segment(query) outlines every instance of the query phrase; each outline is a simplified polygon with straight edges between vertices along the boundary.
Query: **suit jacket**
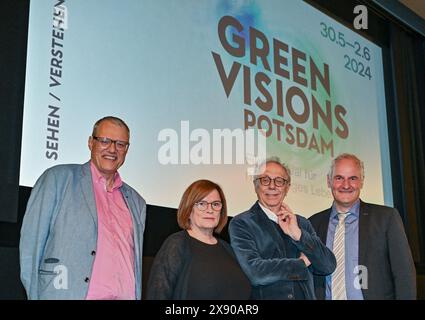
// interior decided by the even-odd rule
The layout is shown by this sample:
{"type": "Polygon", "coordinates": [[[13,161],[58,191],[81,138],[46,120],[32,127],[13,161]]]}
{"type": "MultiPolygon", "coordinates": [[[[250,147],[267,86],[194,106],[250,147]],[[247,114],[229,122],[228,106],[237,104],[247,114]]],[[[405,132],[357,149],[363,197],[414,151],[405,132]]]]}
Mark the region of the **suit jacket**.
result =
{"type": "MultiPolygon", "coordinates": [[[[67,165],[58,165],[47,170],[40,176],[33,189],[28,203],[21,231],[20,254],[21,280],[25,288],[29,299],[85,299],[87,293],[97,246],[98,227],[97,212],[89,162],[82,165],[73,164],[67,165]]],[[[135,257],[136,298],[141,299],[141,288],[143,235],[146,213],[146,204],[142,197],[124,182],[120,190],[132,216],[135,257]]]]}
{"type": "MultiPolygon", "coordinates": [[[[384,206],[366,203],[361,201],[360,204],[359,227],[359,265],[367,266],[367,279],[368,289],[362,289],[363,296],[365,300],[376,299],[416,299],[416,272],[410,249],[399,213],[396,209],[384,206]]],[[[326,243],[327,233],[331,208],[311,216],[310,220],[323,242],[326,243]]],[[[326,288],[325,277],[315,277],[315,288],[318,299],[325,299],[326,288]]]]}
{"type": "Polygon", "coordinates": [[[274,222],[267,217],[257,202],[251,209],[234,217],[230,222],[229,231],[232,246],[242,269],[250,280],[252,287],[252,299],[294,299],[294,282],[297,280],[306,299],[315,299],[313,280],[313,273],[324,275],[330,274],[335,270],[336,262],[334,255],[319,239],[309,221],[301,216],[297,216],[298,225],[303,232],[299,241],[295,241],[289,238],[285,239],[279,234],[279,230],[274,226],[274,222]],[[311,265],[307,268],[304,262],[299,258],[301,251],[310,259],[311,265]],[[289,241],[290,245],[286,246],[284,241],[289,241]],[[285,247],[289,248],[290,253],[286,251],[285,247]]]}

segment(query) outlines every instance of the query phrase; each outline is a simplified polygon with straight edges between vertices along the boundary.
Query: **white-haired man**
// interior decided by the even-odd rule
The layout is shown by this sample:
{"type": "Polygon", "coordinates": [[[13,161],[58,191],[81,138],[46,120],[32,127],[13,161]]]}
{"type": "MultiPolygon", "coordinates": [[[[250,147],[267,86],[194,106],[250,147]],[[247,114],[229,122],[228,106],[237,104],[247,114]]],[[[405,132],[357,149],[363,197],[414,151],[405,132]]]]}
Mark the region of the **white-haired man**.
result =
{"type": "Polygon", "coordinates": [[[294,299],[298,300],[309,299],[315,299],[313,280],[313,273],[324,275],[330,274],[334,271],[336,264],[335,258],[331,251],[322,243],[308,220],[293,213],[291,209],[283,201],[290,187],[290,169],[277,158],[270,158],[260,165],[259,175],[254,178],[254,185],[258,200],[249,210],[234,217],[231,221],[229,227],[231,243],[241,267],[251,282],[253,299],[294,299]]]}

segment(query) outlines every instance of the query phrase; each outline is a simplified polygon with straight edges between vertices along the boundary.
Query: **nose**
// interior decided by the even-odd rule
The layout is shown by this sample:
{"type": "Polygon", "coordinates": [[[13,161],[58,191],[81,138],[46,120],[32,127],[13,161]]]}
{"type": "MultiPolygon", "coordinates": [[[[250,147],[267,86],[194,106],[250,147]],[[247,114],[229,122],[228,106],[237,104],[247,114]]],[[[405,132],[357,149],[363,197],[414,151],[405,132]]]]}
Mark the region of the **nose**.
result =
{"type": "Polygon", "coordinates": [[[214,213],[214,211],[212,207],[212,203],[209,203],[208,202],[207,207],[205,211],[208,213],[214,213]]]}
{"type": "Polygon", "coordinates": [[[268,185],[269,189],[275,189],[276,188],[275,181],[276,180],[271,180],[269,186],[268,185]]]}
{"type": "Polygon", "coordinates": [[[348,179],[344,179],[343,183],[342,184],[343,188],[347,189],[350,188],[350,183],[348,179]]]}
{"type": "Polygon", "coordinates": [[[111,141],[111,143],[107,149],[108,150],[114,152],[116,151],[116,141],[111,141]]]}

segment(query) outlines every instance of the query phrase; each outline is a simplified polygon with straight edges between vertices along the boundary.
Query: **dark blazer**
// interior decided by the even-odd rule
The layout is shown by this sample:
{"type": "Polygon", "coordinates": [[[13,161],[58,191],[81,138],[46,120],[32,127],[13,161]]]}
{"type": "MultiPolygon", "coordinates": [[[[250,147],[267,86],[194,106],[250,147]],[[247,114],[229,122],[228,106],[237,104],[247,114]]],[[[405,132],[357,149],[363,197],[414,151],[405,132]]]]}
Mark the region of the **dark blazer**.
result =
{"type": "Polygon", "coordinates": [[[252,299],[294,299],[294,282],[297,280],[306,299],[315,299],[313,279],[313,273],[324,275],[330,274],[335,270],[336,262],[334,255],[321,241],[308,220],[297,215],[297,221],[302,233],[300,240],[296,242],[288,237],[282,237],[272,221],[265,214],[257,202],[253,205],[251,209],[234,217],[230,222],[229,231],[232,246],[242,268],[252,284],[252,299]],[[299,258],[301,251],[310,259],[311,265],[307,268],[304,262],[299,258]]]}
{"type": "MultiPolygon", "coordinates": [[[[364,300],[401,299],[416,299],[416,272],[410,249],[399,213],[396,209],[384,206],[366,203],[361,201],[360,204],[359,227],[359,265],[367,266],[367,276],[368,289],[362,289],[364,300]]],[[[331,208],[311,216],[310,220],[323,242],[326,243],[327,233],[331,208]]],[[[325,277],[321,276],[315,276],[315,288],[317,299],[325,299],[326,288],[325,277]]]]}

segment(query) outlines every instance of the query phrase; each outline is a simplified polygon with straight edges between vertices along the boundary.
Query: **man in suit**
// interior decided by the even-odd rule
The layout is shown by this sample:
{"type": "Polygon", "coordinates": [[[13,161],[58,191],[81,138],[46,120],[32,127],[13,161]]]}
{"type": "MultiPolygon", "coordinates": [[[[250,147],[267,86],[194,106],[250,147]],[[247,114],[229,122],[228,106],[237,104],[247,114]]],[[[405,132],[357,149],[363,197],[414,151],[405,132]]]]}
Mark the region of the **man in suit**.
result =
{"type": "Polygon", "coordinates": [[[337,267],[333,275],[325,277],[315,277],[315,284],[316,294],[319,299],[337,300],[352,299],[360,300],[379,299],[416,299],[416,273],[412,257],[401,219],[397,210],[389,207],[366,203],[360,200],[360,194],[364,181],[364,166],[362,161],[352,154],[341,154],[333,160],[327,179],[328,186],[331,190],[334,200],[332,207],[309,218],[311,222],[321,239],[335,254],[337,261],[337,267]]]}
{"type": "Polygon", "coordinates": [[[73,164],[55,166],[45,171],[35,184],[28,203],[21,230],[20,253],[21,279],[29,299],[141,299],[141,289],[143,234],[145,224],[146,204],[142,197],[134,190],[122,181],[117,171],[124,162],[129,146],[129,128],[121,119],[114,117],[105,117],[96,122],[88,142],[88,146],[91,152],[91,160],[83,165],[73,164]]]}
{"type": "Polygon", "coordinates": [[[253,299],[315,299],[312,273],[324,275],[332,273],[335,268],[336,263],[334,255],[320,240],[308,220],[293,213],[291,209],[283,201],[289,189],[291,180],[289,168],[277,158],[271,158],[259,166],[258,175],[254,177],[254,185],[258,200],[249,210],[234,217],[230,222],[229,231],[231,243],[241,267],[251,282],[253,299]]]}

